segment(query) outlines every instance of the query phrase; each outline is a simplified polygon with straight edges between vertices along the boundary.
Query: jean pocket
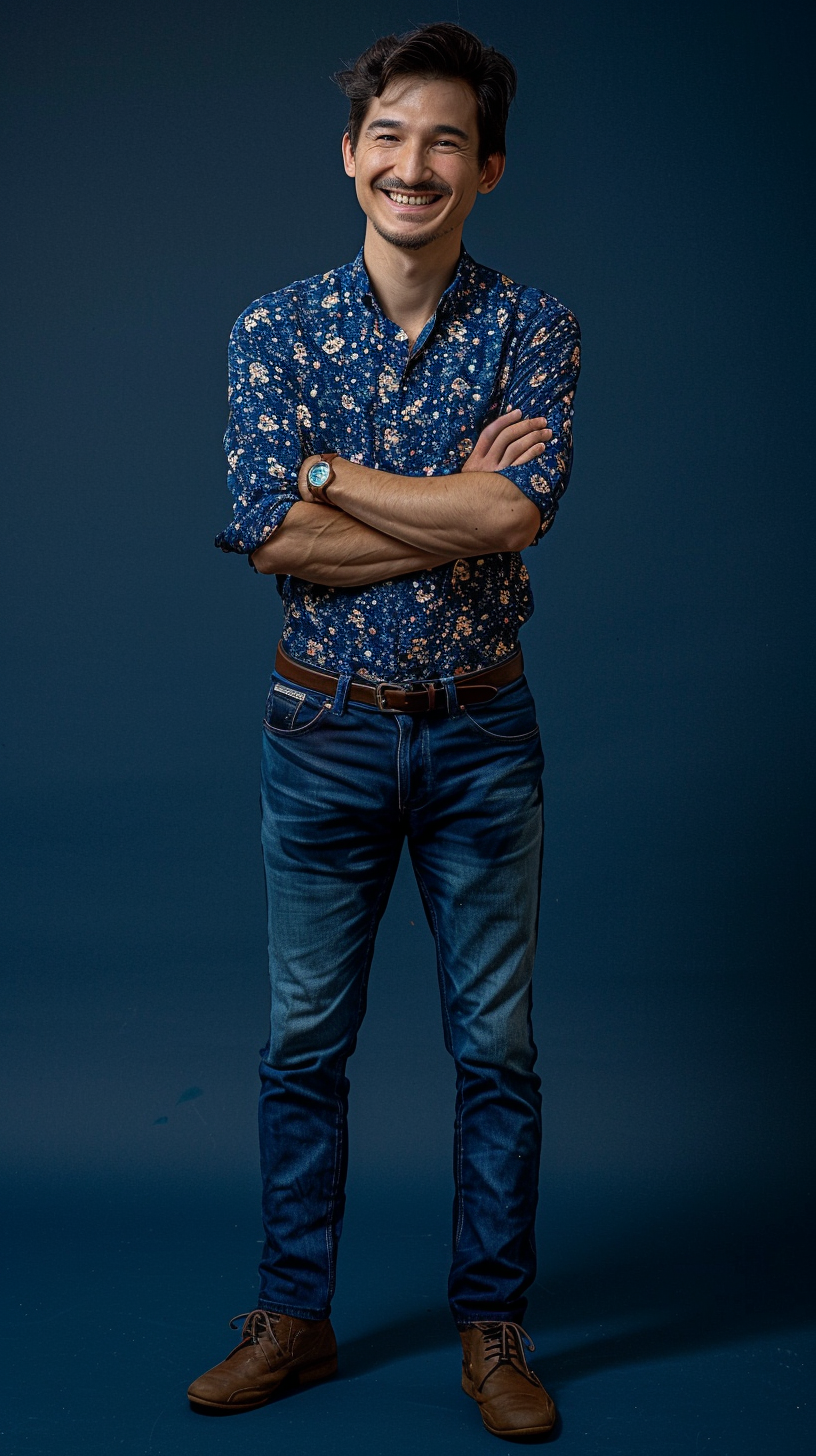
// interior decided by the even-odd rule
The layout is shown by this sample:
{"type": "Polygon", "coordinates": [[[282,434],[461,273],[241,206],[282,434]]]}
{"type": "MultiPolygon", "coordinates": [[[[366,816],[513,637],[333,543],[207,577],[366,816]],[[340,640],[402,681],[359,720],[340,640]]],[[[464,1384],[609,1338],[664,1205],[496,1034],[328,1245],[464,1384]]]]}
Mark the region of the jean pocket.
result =
{"type": "Polygon", "coordinates": [[[464,717],[487,739],[498,743],[513,744],[523,744],[539,737],[539,728],[536,718],[535,703],[525,678],[520,678],[498,691],[495,697],[485,704],[464,710],[464,717]]]}
{"type": "Polygon", "coordinates": [[[271,733],[281,735],[302,734],[316,727],[331,706],[331,700],[312,692],[307,692],[274,679],[268,693],[264,717],[264,728],[271,733]]]}

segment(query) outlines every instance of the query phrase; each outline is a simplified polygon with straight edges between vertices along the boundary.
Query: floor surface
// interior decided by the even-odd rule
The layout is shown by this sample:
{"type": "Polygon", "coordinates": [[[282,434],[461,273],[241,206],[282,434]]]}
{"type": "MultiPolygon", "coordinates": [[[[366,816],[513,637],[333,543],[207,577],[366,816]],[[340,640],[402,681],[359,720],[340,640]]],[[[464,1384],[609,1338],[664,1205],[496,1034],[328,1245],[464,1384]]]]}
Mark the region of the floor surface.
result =
{"type": "MultiPolygon", "coordinates": [[[[242,1417],[215,1420],[191,1414],[184,1397],[188,1380],[225,1355],[235,1338],[226,1327],[229,1317],[252,1307],[258,1232],[250,1187],[237,1189],[233,1201],[188,1194],[105,1197],[96,1204],[65,1198],[66,1210],[20,1209],[8,1233],[5,1286],[12,1302],[12,1339],[2,1361],[11,1378],[0,1424],[0,1441],[7,1456],[109,1456],[191,1456],[286,1449],[301,1456],[451,1456],[513,1449],[483,1432],[477,1410],[459,1389],[458,1340],[443,1300],[448,1253],[446,1188],[351,1185],[334,1321],[341,1347],[341,1373],[331,1382],[242,1417]]],[[[730,1227],[723,1212],[610,1231],[604,1248],[595,1234],[592,1264],[581,1268],[581,1210],[563,1205],[552,1212],[550,1234],[562,1257],[535,1288],[526,1325],[537,1346],[532,1363],[557,1400],[562,1420],[553,1440],[561,1452],[611,1456],[802,1456],[813,1449],[813,1379],[816,1332],[803,1261],[808,1232],[775,1214],[730,1227]]]]}

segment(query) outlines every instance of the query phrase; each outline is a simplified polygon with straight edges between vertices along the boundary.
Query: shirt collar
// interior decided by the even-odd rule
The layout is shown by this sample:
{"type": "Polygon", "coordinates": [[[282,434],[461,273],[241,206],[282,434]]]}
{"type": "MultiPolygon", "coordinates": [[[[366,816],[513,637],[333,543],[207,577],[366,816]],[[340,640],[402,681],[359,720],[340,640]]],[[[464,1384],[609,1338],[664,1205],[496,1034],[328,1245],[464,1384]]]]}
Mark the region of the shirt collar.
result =
{"type": "MultiPolygon", "coordinates": [[[[453,278],[440,299],[436,311],[437,315],[444,316],[453,311],[461,294],[473,280],[476,265],[462,244],[458,265],[453,278]]],[[[361,247],[355,259],[348,265],[351,290],[357,299],[368,307],[377,306],[364,260],[364,251],[361,247]]]]}

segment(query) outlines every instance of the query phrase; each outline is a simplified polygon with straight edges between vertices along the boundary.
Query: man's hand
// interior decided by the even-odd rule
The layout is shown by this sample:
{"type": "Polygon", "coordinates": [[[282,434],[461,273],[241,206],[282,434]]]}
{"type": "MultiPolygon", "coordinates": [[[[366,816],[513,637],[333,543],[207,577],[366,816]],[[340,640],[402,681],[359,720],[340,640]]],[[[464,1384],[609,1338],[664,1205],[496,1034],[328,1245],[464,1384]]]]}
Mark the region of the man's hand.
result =
{"type": "MultiPolygon", "coordinates": [[[[547,442],[552,438],[552,431],[547,429],[545,417],[523,418],[521,409],[515,409],[498,417],[482,430],[471,453],[460,469],[462,473],[476,471],[497,472],[512,465],[525,464],[543,452],[547,442]]],[[[308,470],[322,457],[311,455],[304,459],[298,473],[297,488],[302,500],[308,502],[313,500],[306,478],[308,470]]],[[[331,503],[328,495],[324,504],[331,503]]]]}
{"type": "Polygon", "coordinates": [[[512,465],[519,465],[527,463],[543,452],[546,444],[552,437],[552,431],[547,428],[545,417],[523,419],[521,409],[515,409],[499,416],[482,430],[473,451],[462,466],[462,472],[477,471],[498,472],[512,465]]]}

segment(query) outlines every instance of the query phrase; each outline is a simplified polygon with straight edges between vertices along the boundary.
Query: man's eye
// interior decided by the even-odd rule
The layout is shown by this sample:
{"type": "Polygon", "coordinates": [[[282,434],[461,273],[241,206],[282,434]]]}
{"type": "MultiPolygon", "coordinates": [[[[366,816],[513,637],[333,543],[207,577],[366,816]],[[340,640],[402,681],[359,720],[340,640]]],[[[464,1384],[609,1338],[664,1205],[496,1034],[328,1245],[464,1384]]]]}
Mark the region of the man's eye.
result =
{"type": "Polygon", "coordinates": [[[376,140],[383,141],[398,140],[395,134],[381,134],[377,136],[376,140]]]}

